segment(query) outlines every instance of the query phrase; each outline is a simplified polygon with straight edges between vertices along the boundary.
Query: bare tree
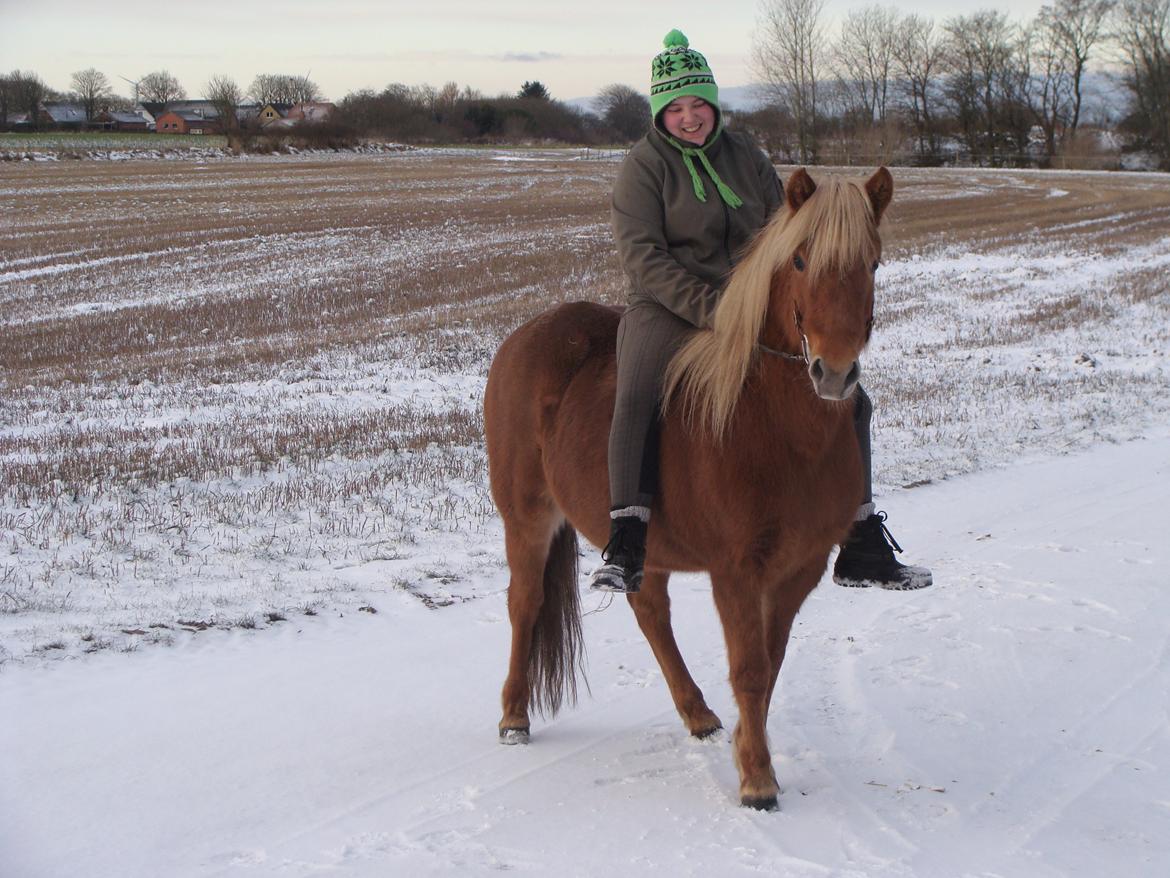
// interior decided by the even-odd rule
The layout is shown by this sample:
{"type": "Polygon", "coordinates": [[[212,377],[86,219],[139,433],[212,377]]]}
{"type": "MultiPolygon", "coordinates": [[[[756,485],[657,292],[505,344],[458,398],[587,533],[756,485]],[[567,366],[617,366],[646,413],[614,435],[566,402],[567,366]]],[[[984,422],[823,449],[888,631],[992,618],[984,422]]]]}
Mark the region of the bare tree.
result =
{"type": "Polygon", "coordinates": [[[294,104],[315,102],[322,100],[322,93],[319,87],[307,76],[289,76],[289,102],[294,104]]]}
{"type": "Polygon", "coordinates": [[[212,77],[204,87],[203,97],[213,104],[218,114],[225,133],[230,134],[238,130],[239,126],[237,114],[237,109],[242,99],[242,92],[235,80],[230,77],[220,75],[212,77]]]}
{"type": "Polygon", "coordinates": [[[311,102],[320,100],[321,92],[317,85],[306,76],[301,76],[282,74],[260,74],[255,77],[247,92],[259,104],[294,104],[311,102]]]}
{"type": "Polygon", "coordinates": [[[1092,50],[1103,39],[1105,23],[1109,14],[1116,7],[1116,0],[1057,0],[1053,6],[1042,8],[1040,15],[1046,20],[1054,35],[1056,44],[1063,53],[1067,73],[1071,80],[1072,111],[1068,126],[1075,133],[1080,121],[1083,94],[1082,89],[1084,72],[1092,50]]]}
{"type": "Polygon", "coordinates": [[[1001,131],[1002,140],[1008,151],[1014,155],[1014,161],[1022,164],[1029,161],[1033,152],[1032,133],[1039,118],[1035,110],[1038,101],[1034,98],[1040,78],[1034,71],[1033,60],[1037,53],[1035,47],[1036,31],[1028,26],[1012,30],[1000,72],[999,92],[997,109],[997,128],[1001,131]]]}
{"type": "Polygon", "coordinates": [[[248,96],[259,104],[278,103],[283,102],[279,99],[283,96],[283,76],[275,74],[260,74],[255,76],[248,90],[248,96]]]}
{"type": "Polygon", "coordinates": [[[621,84],[612,84],[601,89],[593,103],[605,123],[621,137],[629,141],[637,140],[648,131],[651,123],[650,103],[643,93],[627,85],[621,84]]]}
{"type": "Polygon", "coordinates": [[[78,98],[84,107],[87,121],[92,121],[96,115],[99,102],[111,98],[113,93],[106,75],[92,68],[72,73],[72,87],[78,98]]]}
{"type": "Polygon", "coordinates": [[[439,107],[452,107],[458,101],[460,94],[460,90],[457,81],[448,81],[439,89],[436,98],[436,105],[439,107]]]}
{"type": "Polygon", "coordinates": [[[39,115],[40,104],[49,91],[40,77],[30,71],[15,70],[5,76],[2,88],[7,98],[7,113],[25,113],[29,116],[30,127],[37,130],[40,124],[39,115]]]}
{"type": "Polygon", "coordinates": [[[824,61],[826,39],[823,21],[824,0],[762,0],[752,58],[754,71],[769,98],[788,112],[796,125],[797,143],[801,162],[815,162],[817,153],[818,83],[824,61]]]}
{"type": "Polygon", "coordinates": [[[973,155],[985,153],[995,165],[1004,145],[1002,118],[1003,97],[1008,65],[1012,58],[1015,29],[1004,13],[993,10],[983,10],[972,14],[949,19],[944,26],[947,36],[947,75],[945,91],[957,119],[960,135],[973,155]]]}
{"type": "Polygon", "coordinates": [[[1070,136],[1075,135],[1080,119],[1083,94],[1083,78],[1091,51],[1102,40],[1105,18],[1115,4],[1114,0],[1056,0],[1055,5],[1043,6],[1028,29],[1029,52],[1027,56],[1032,62],[1032,78],[1029,99],[1037,122],[1044,130],[1046,155],[1051,159],[1070,136]]]}
{"type": "Polygon", "coordinates": [[[1125,67],[1124,80],[1132,99],[1132,111],[1126,123],[1149,148],[1155,152],[1163,168],[1170,169],[1170,0],[1123,0],[1115,16],[1116,37],[1125,67]]]}
{"type": "Polygon", "coordinates": [[[160,70],[143,75],[138,83],[138,97],[140,101],[163,103],[185,99],[186,93],[178,79],[166,70],[160,70]]]}
{"type": "Polygon", "coordinates": [[[1051,9],[1045,6],[1027,29],[1035,80],[1030,91],[1031,110],[1044,133],[1046,156],[1050,159],[1056,155],[1059,143],[1063,141],[1071,116],[1071,79],[1066,56],[1051,18],[1051,9]]]}
{"type": "Polygon", "coordinates": [[[13,105],[15,96],[15,90],[11,74],[0,74],[0,129],[6,128],[8,124],[8,119],[10,111],[15,112],[13,105]]]}
{"type": "Polygon", "coordinates": [[[459,97],[459,87],[456,81],[448,81],[437,91],[434,101],[434,114],[436,122],[443,123],[449,120],[453,113],[459,97]]]}
{"type": "Polygon", "coordinates": [[[913,124],[917,140],[917,150],[920,157],[938,160],[941,148],[939,127],[936,117],[936,101],[945,58],[945,42],[941,34],[935,29],[933,21],[916,15],[909,15],[902,20],[893,49],[901,90],[901,104],[913,124]]]}
{"type": "Polygon", "coordinates": [[[897,9],[875,5],[848,12],[842,23],[840,33],[832,48],[832,56],[836,74],[842,93],[847,96],[847,111],[860,120],[882,123],[886,120],[894,63],[894,46],[901,24],[897,9]]]}

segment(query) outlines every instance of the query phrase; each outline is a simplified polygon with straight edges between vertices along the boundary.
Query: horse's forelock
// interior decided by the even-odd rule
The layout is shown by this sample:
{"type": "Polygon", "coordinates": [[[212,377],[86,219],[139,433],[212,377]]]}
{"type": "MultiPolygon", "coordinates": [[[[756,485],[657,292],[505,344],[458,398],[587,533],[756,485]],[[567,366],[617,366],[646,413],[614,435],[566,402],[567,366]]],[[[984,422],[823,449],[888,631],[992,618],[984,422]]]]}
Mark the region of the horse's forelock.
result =
{"type": "Polygon", "coordinates": [[[852,180],[830,179],[820,186],[809,201],[792,219],[801,228],[793,230],[807,251],[807,261],[810,283],[816,283],[824,274],[844,271],[859,264],[869,264],[880,252],[880,243],[871,202],[860,184],[852,180]],[[816,198],[823,193],[824,198],[816,198]]]}

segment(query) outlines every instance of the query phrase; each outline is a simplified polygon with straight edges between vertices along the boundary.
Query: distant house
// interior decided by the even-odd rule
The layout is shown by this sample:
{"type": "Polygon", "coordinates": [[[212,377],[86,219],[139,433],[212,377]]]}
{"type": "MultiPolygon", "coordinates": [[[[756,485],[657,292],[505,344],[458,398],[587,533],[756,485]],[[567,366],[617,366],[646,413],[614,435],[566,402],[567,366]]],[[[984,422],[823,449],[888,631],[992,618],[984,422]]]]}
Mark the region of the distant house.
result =
{"type": "Polygon", "coordinates": [[[336,110],[335,104],[328,102],[307,102],[294,105],[288,111],[286,118],[296,123],[315,124],[327,121],[336,110]]]}
{"type": "Polygon", "coordinates": [[[155,130],[157,117],[166,111],[167,107],[165,103],[157,102],[141,102],[136,105],[135,110],[142,115],[147,122],[148,130],[155,130]]]}
{"type": "Polygon", "coordinates": [[[158,118],[166,112],[181,112],[202,114],[206,117],[218,118],[218,112],[214,103],[207,100],[184,100],[162,102],[142,102],[135,108],[146,116],[150,122],[157,126],[158,118]]]}
{"type": "Polygon", "coordinates": [[[144,132],[148,130],[147,121],[145,117],[137,113],[130,112],[105,110],[96,117],[96,123],[110,130],[130,132],[144,132]]]}
{"type": "Polygon", "coordinates": [[[293,105],[284,103],[269,103],[260,107],[256,118],[259,127],[264,128],[276,124],[280,124],[288,115],[293,105]]]}
{"type": "MultiPolygon", "coordinates": [[[[148,120],[148,129],[163,133],[186,133],[177,119],[168,119],[164,124],[171,126],[165,129],[159,125],[160,117],[169,112],[180,114],[194,115],[205,120],[216,119],[217,133],[222,133],[223,125],[214,103],[206,100],[182,100],[164,103],[152,102],[141,102],[136,109],[148,120]]],[[[240,125],[246,127],[250,119],[255,119],[260,108],[257,104],[242,104],[236,107],[236,117],[240,125]]]]}
{"type": "Polygon", "coordinates": [[[78,131],[87,127],[88,121],[84,105],[60,102],[42,102],[39,117],[42,127],[63,131],[78,131]]]}
{"type": "Polygon", "coordinates": [[[26,113],[9,112],[3,127],[4,130],[16,132],[26,131],[30,130],[31,126],[30,114],[26,113]]]}
{"type": "Polygon", "coordinates": [[[218,113],[213,109],[200,108],[196,110],[168,110],[155,117],[155,129],[157,133],[166,134],[181,134],[200,135],[217,134],[222,132],[222,126],[218,113]]]}

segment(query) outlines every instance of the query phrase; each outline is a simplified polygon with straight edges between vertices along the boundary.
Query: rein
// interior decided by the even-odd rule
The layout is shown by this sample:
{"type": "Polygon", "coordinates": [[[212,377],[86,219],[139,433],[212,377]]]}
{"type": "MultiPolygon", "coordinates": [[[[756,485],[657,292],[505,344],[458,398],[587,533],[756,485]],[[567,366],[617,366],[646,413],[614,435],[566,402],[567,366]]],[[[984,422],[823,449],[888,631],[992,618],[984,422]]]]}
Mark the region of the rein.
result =
{"type": "MultiPolygon", "coordinates": [[[[757,343],[756,347],[759,351],[789,360],[808,364],[807,353],[795,354],[771,348],[761,343],[757,343]]],[[[804,350],[807,350],[807,342],[803,342],[804,350]]]]}

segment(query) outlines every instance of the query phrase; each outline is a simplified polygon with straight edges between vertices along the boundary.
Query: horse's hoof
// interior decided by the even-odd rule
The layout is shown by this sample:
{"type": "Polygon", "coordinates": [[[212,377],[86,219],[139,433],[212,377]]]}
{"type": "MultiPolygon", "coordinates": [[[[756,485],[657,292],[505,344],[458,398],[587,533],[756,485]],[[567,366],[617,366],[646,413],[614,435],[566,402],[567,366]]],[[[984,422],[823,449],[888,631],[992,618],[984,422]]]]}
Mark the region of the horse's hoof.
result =
{"type": "Polygon", "coordinates": [[[743,796],[741,799],[741,806],[752,808],[756,810],[772,812],[779,810],[778,800],[776,795],[769,796],[743,796]]]}
{"type": "Polygon", "coordinates": [[[513,728],[499,730],[499,740],[501,744],[510,745],[528,744],[530,741],[530,733],[528,728],[513,728]]]}
{"type": "Polygon", "coordinates": [[[698,740],[711,740],[716,738],[723,730],[722,724],[700,729],[691,732],[692,736],[698,740]]]}

